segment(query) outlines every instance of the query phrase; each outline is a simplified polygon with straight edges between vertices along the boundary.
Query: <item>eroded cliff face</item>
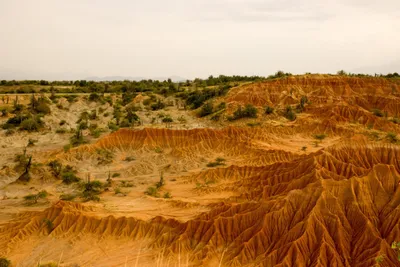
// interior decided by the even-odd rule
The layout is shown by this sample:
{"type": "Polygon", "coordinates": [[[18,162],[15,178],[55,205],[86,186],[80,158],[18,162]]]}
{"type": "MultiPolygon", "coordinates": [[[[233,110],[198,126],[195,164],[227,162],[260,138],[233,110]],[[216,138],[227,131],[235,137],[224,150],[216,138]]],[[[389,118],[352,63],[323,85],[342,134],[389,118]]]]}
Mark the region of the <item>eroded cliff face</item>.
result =
{"type": "Polygon", "coordinates": [[[138,162],[133,168],[139,173],[144,173],[155,164],[164,164],[173,158],[175,165],[177,190],[186,190],[193,196],[208,197],[205,204],[189,202],[190,197],[166,200],[167,204],[191,213],[196,205],[206,205],[207,211],[194,213],[192,218],[186,220],[164,216],[154,216],[148,220],[142,220],[133,215],[125,216],[113,214],[105,207],[92,207],[89,203],[57,202],[43,211],[24,213],[0,227],[0,250],[28,265],[39,257],[38,250],[47,250],[46,258],[58,258],[62,251],[66,264],[75,263],[98,266],[123,266],[127,263],[132,266],[375,266],[377,256],[384,255],[384,259],[380,266],[400,266],[396,253],[391,247],[392,241],[400,241],[400,146],[383,140],[373,140],[363,133],[366,124],[382,131],[400,132],[397,124],[371,114],[371,108],[380,108],[393,117],[400,110],[399,86],[384,79],[374,78],[350,78],[323,76],[308,77],[292,77],[234,88],[225,99],[232,105],[251,103],[258,106],[271,105],[277,106],[295,103],[305,94],[313,104],[307,105],[303,115],[289,125],[268,125],[256,128],[230,127],[218,130],[212,129],[172,130],[165,129],[121,130],[103,138],[94,144],[82,146],[65,153],[58,153],[55,157],[69,163],[95,158],[96,150],[101,149],[121,154],[136,153],[138,162]],[[207,169],[201,168],[204,156],[209,155],[223,155],[227,160],[226,165],[207,169]],[[328,139],[306,151],[300,151],[300,145],[311,142],[313,134],[328,133],[328,139]],[[150,157],[148,153],[158,147],[164,150],[164,154],[150,157]],[[187,188],[191,184],[201,183],[213,180],[213,185],[187,188]],[[85,243],[85,239],[102,248],[96,250],[85,243]],[[52,228],[44,226],[43,221],[52,221],[52,228]],[[184,168],[193,168],[192,172],[179,172],[184,168]],[[146,155],[146,160],[141,160],[139,155],[146,155]],[[217,197],[226,195],[223,200],[217,197]]]}

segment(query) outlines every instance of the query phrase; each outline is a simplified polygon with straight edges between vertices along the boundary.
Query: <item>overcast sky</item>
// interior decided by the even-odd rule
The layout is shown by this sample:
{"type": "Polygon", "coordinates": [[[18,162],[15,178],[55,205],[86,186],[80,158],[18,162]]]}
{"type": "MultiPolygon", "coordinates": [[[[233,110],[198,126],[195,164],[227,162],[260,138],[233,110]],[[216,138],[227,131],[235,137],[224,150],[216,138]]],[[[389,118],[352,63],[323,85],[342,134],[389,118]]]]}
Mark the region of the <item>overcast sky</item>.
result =
{"type": "Polygon", "coordinates": [[[153,77],[178,75],[185,78],[204,77],[221,74],[256,75],[269,75],[279,69],[294,73],[316,72],[323,73],[334,73],[338,70],[377,72],[400,72],[400,0],[195,0],[31,0],[0,0],[0,79],[78,79],[93,76],[112,76],[153,77]]]}

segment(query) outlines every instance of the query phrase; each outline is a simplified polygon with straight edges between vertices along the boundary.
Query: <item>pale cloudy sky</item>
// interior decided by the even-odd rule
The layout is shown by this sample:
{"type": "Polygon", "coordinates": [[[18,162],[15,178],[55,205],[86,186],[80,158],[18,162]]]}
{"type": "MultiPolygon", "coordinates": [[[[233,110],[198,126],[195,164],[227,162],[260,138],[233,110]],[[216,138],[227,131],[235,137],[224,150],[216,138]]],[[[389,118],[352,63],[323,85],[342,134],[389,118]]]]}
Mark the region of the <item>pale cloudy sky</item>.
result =
{"type": "Polygon", "coordinates": [[[279,69],[294,73],[316,72],[325,73],[339,70],[377,72],[400,72],[400,0],[206,0],[22,0],[0,0],[0,79],[77,79],[93,76],[112,76],[153,77],[178,75],[185,78],[206,77],[211,74],[268,75],[279,69]]]}

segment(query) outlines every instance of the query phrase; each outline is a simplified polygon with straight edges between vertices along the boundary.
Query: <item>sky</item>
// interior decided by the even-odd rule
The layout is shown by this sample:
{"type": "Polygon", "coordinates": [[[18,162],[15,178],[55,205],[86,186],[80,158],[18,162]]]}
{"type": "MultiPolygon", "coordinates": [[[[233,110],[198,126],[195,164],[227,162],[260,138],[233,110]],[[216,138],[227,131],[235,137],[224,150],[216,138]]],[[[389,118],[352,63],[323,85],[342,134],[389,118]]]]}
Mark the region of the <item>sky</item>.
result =
{"type": "Polygon", "coordinates": [[[0,0],[0,79],[83,79],[87,77],[123,76],[152,78],[177,76],[189,79],[197,77],[204,78],[210,75],[256,75],[267,76],[279,70],[299,74],[307,72],[318,73],[334,73],[342,69],[352,72],[383,73],[400,71],[400,0],[394,0],[220,0],[17,0],[0,0]]]}

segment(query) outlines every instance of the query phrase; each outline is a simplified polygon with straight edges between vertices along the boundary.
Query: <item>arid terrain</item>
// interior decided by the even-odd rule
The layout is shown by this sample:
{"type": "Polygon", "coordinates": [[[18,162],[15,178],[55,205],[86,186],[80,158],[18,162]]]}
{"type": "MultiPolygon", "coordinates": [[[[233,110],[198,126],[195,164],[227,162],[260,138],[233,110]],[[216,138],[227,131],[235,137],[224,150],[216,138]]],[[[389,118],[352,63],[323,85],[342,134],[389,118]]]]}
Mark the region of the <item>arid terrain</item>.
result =
{"type": "Polygon", "coordinates": [[[8,109],[0,118],[0,124],[14,124],[0,131],[0,255],[17,266],[169,266],[400,266],[400,106],[400,80],[381,77],[358,77],[346,75],[288,75],[278,78],[236,83],[223,92],[203,100],[200,105],[189,108],[190,96],[182,96],[184,92],[203,90],[187,86],[172,94],[145,91],[137,92],[127,102],[120,93],[109,92],[94,94],[82,92],[69,99],[68,94],[45,91],[32,93],[3,93],[0,97],[0,108],[8,109]],[[37,129],[23,121],[34,120],[41,109],[46,110],[37,129]],[[9,120],[29,111],[31,115],[17,123],[9,120]]]}

